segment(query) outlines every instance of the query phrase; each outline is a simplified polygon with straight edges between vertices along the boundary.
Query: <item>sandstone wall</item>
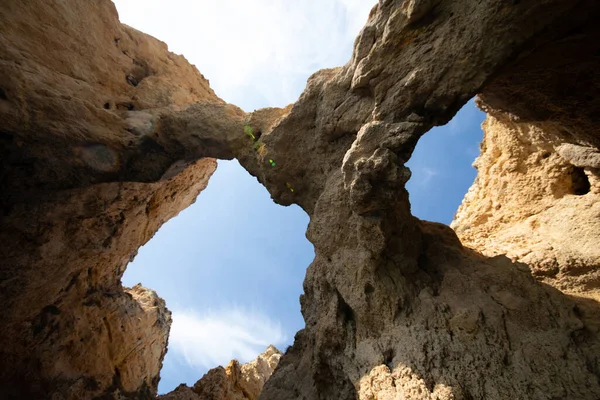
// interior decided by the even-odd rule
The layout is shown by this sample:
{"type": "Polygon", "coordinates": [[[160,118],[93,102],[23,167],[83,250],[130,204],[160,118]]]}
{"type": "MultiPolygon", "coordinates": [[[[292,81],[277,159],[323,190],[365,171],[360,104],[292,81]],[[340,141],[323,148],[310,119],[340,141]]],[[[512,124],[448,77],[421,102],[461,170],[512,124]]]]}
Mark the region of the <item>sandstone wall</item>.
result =
{"type": "MultiPolygon", "coordinates": [[[[204,77],[182,57],[169,53],[165,44],[120,23],[114,6],[111,1],[7,1],[0,8],[0,203],[2,207],[0,238],[0,299],[3,304],[0,359],[0,390],[5,398],[43,398],[66,399],[129,396],[138,398],[155,394],[166,346],[171,319],[163,301],[154,292],[140,287],[125,289],[119,281],[127,264],[165,221],[192,203],[215,169],[216,160],[185,156],[182,151],[170,153],[159,142],[160,123],[158,114],[167,114],[193,103],[212,109],[227,107],[213,93],[204,77]]],[[[215,129],[222,128],[217,117],[204,121],[215,129]]],[[[233,116],[242,113],[232,106],[233,116]]]]}
{"type": "Polygon", "coordinates": [[[527,264],[537,278],[565,292],[600,299],[600,179],[594,159],[600,160],[600,153],[592,147],[564,143],[560,138],[531,124],[510,121],[507,115],[500,114],[497,118],[490,115],[484,123],[485,136],[482,145],[482,153],[475,162],[479,175],[460,208],[452,225],[464,244],[490,257],[505,254],[510,258],[527,264]]]}
{"type": "MultiPolygon", "coordinates": [[[[260,399],[300,398],[373,399],[487,399],[598,398],[598,304],[594,301],[568,296],[535,280],[530,273],[536,266],[512,262],[499,251],[487,258],[462,246],[452,231],[442,226],[420,222],[411,217],[404,184],[410,175],[404,166],[418,138],[433,125],[446,122],[469,97],[479,92],[499,117],[543,120],[543,129],[561,138],[553,144],[565,143],[569,131],[571,144],[597,138],[590,92],[597,93],[597,33],[587,18],[598,13],[598,7],[590,3],[542,2],[471,2],[383,1],[378,4],[356,42],[354,56],[344,68],[316,73],[309,82],[305,93],[264,142],[294,160],[284,166],[288,174],[301,177],[302,192],[310,195],[283,193],[282,201],[297,201],[312,215],[307,236],[315,246],[316,258],[307,271],[301,307],[307,324],[267,385],[260,399]],[[561,95],[562,85],[542,85],[541,78],[565,82],[566,86],[583,79],[589,86],[567,98],[561,95]],[[560,61],[547,57],[561,52],[567,42],[576,50],[560,61]],[[300,164],[304,154],[317,154],[325,163],[300,164]],[[539,79],[519,80],[519,71],[539,79]],[[537,92],[546,102],[535,101],[537,92]],[[562,64],[578,66],[571,71],[562,64]],[[518,101],[521,95],[532,102],[518,101]]],[[[596,282],[597,266],[582,257],[579,269],[582,281],[596,282]]],[[[598,234],[591,221],[581,236],[593,243],[598,234]]],[[[510,181],[503,164],[493,171],[493,179],[510,181]]],[[[543,184],[528,191],[543,198],[543,184]]],[[[529,129],[527,143],[543,132],[529,129]]],[[[497,195],[489,191],[481,194],[488,199],[497,195]]],[[[504,228],[490,219],[498,233],[504,228]]],[[[565,169],[562,184],[571,177],[565,169]]],[[[548,247],[549,236],[539,238],[548,247]]],[[[566,228],[556,222],[553,230],[566,228]]]]}

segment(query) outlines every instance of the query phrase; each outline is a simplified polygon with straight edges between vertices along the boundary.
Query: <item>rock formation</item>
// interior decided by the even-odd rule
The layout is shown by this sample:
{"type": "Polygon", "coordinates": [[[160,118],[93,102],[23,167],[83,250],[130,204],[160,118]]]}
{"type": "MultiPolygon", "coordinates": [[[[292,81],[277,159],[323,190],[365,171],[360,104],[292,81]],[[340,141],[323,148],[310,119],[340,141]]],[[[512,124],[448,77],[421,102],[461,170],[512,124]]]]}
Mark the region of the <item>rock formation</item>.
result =
{"type": "MultiPolygon", "coordinates": [[[[598,188],[600,52],[600,4],[593,0],[379,0],[357,39],[351,60],[344,66],[315,73],[295,105],[247,114],[217,98],[204,78],[181,57],[170,54],[163,43],[120,24],[111,1],[65,0],[61,2],[8,0],[0,9],[0,104],[1,206],[0,298],[4,303],[0,376],[0,390],[14,398],[145,398],[155,394],[170,315],[156,295],[139,287],[126,291],[119,282],[127,262],[164,222],[192,202],[215,169],[215,158],[235,158],[268,189],[277,204],[299,204],[311,217],[307,235],[317,253],[307,272],[301,304],[306,323],[259,396],[264,400],[301,399],[599,399],[600,395],[600,310],[598,302],[598,188]],[[452,228],[413,218],[404,185],[411,175],[405,165],[421,135],[447,121],[475,94],[488,115],[478,178],[460,209],[452,228]],[[246,131],[262,134],[256,141],[246,131]]],[[[233,363],[227,376],[238,376],[233,363]]]]}
{"type": "Polygon", "coordinates": [[[190,388],[183,383],[167,395],[159,396],[159,400],[257,400],[264,385],[278,364],[281,357],[281,352],[273,346],[269,346],[266,351],[261,354],[254,360],[242,365],[236,360],[231,361],[225,368],[219,367],[212,369],[190,388]]]}
{"type": "Polygon", "coordinates": [[[537,278],[565,292],[600,299],[600,174],[595,159],[600,160],[600,155],[594,147],[568,144],[548,131],[533,124],[511,121],[506,114],[496,114],[497,118],[490,115],[484,123],[485,135],[481,154],[475,163],[479,173],[475,183],[467,195],[452,225],[463,243],[489,257],[504,254],[514,260],[526,263],[537,278]]]}
{"type": "MultiPolygon", "coordinates": [[[[119,278],[139,247],[151,238],[161,224],[191,204],[217,166],[215,160],[169,156],[152,136],[158,122],[151,112],[169,113],[191,102],[200,102],[206,109],[215,110],[225,104],[213,94],[204,78],[183,57],[170,54],[163,43],[121,24],[111,1],[26,2],[6,0],[0,8],[0,202],[2,206],[0,237],[0,298],[3,303],[0,360],[0,390],[6,398],[59,399],[152,395],[156,390],[170,326],[170,314],[155,293],[139,287],[123,289],[119,278]]],[[[219,130],[219,119],[214,117],[211,129],[219,130]]]]}

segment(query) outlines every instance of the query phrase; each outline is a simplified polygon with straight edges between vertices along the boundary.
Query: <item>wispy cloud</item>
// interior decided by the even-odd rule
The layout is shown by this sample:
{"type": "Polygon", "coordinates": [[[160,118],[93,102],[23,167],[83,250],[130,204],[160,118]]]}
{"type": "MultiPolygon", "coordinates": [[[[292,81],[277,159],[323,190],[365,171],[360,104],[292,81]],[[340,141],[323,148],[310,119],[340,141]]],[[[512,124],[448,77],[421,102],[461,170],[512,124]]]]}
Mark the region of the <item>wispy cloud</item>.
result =
{"type": "Polygon", "coordinates": [[[411,179],[418,185],[422,187],[428,186],[434,178],[439,175],[439,171],[433,168],[429,167],[422,167],[414,169],[413,174],[411,179]]]}
{"type": "Polygon", "coordinates": [[[283,106],[296,100],[302,90],[309,75],[322,68],[342,65],[350,59],[353,40],[366,21],[369,11],[376,0],[305,0],[296,2],[276,0],[169,0],[115,0],[123,22],[149,33],[168,43],[172,51],[184,54],[211,81],[211,85],[219,96],[250,111],[256,107],[273,106],[283,106]]]}
{"type": "Polygon", "coordinates": [[[244,362],[252,360],[270,344],[279,345],[287,341],[286,337],[279,323],[272,320],[261,312],[236,308],[230,308],[217,311],[210,311],[202,314],[192,310],[180,311],[173,311],[173,322],[169,342],[169,352],[174,352],[176,357],[185,361],[188,365],[201,370],[227,364],[232,358],[244,362]]]}

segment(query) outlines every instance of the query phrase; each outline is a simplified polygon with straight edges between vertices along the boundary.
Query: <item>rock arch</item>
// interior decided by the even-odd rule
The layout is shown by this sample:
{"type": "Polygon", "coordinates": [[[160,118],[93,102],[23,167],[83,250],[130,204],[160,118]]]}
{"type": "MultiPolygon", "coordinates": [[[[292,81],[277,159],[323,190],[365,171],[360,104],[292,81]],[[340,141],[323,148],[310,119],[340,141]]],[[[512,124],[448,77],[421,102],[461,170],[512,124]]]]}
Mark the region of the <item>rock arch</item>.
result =
{"type": "MultiPolygon", "coordinates": [[[[585,171],[591,191],[578,199],[580,207],[597,204],[598,96],[598,5],[592,0],[474,1],[382,0],[374,7],[347,66],[314,73],[297,103],[285,109],[267,109],[248,114],[216,97],[203,76],[182,57],[168,52],[165,44],[120,23],[111,1],[22,2],[10,0],[0,10],[3,35],[0,44],[0,130],[2,229],[0,298],[4,304],[0,374],[0,385],[8,397],[151,397],[155,391],[169,326],[169,314],[156,294],[143,288],[123,289],[118,281],[130,257],[164,222],[191,203],[215,169],[214,158],[235,158],[270,191],[275,202],[300,205],[311,217],[308,234],[317,254],[308,270],[301,304],[306,323],[263,391],[261,399],[392,398],[398,394],[417,399],[600,398],[597,256],[590,247],[553,246],[554,272],[545,275],[544,248],[563,225],[551,225],[556,196],[533,190],[531,199],[509,188],[502,205],[507,217],[489,228],[474,198],[494,199],[494,178],[515,179],[521,153],[512,153],[496,168],[495,150],[519,136],[530,154],[549,153],[550,169],[560,170],[561,159],[585,171]],[[503,137],[484,150],[478,182],[453,223],[465,247],[452,229],[412,218],[404,185],[409,175],[405,165],[419,137],[435,125],[446,123],[465,102],[477,95],[498,130],[485,135],[503,137]],[[540,218],[529,226],[539,258],[514,251],[512,229],[524,220],[508,218],[520,203],[540,218]],[[263,150],[258,153],[243,130],[247,124],[262,132],[263,150]],[[129,79],[143,65],[143,79],[129,79]],[[530,271],[549,280],[536,281],[530,271]],[[576,146],[568,152],[561,145],[576,146]]],[[[590,212],[580,238],[598,243],[597,214],[590,212]]],[[[544,162],[530,164],[529,176],[542,176],[544,162]]],[[[484,209],[493,217],[500,211],[484,209]]]]}

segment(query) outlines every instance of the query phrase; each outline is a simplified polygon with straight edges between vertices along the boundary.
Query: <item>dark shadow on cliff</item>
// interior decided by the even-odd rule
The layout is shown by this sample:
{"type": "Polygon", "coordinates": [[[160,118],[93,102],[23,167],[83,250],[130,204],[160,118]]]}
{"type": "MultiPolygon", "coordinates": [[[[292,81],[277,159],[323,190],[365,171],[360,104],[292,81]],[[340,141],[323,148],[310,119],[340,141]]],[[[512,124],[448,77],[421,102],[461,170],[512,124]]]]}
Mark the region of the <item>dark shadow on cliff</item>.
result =
{"type": "Polygon", "coordinates": [[[382,365],[363,375],[360,381],[369,387],[372,378],[384,383],[382,388],[394,394],[396,383],[408,387],[444,398],[451,393],[458,399],[481,399],[493,396],[507,397],[512,383],[508,377],[523,371],[539,371],[538,381],[529,383],[517,398],[540,398],[551,393],[554,398],[576,398],[589,396],[600,381],[599,359],[600,347],[597,338],[599,327],[600,304],[592,299],[567,295],[556,289],[533,278],[528,265],[512,261],[503,255],[489,258],[462,246],[452,230],[444,225],[427,222],[421,222],[424,238],[418,273],[406,277],[417,289],[413,298],[405,299],[405,308],[392,324],[400,339],[382,347],[382,365]],[[554,386],[551,377],[553,373],[567,374],[582,385],[576,390],[554,386]],[[419,337],[419,348],[413,348],[414,337],[419,337]],[[586,384],[591,376],[597,380],[591,387],[586,384]],[[547,364],[545,360],[551,358],[554,364],[547,364]]]}

